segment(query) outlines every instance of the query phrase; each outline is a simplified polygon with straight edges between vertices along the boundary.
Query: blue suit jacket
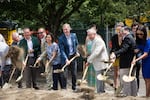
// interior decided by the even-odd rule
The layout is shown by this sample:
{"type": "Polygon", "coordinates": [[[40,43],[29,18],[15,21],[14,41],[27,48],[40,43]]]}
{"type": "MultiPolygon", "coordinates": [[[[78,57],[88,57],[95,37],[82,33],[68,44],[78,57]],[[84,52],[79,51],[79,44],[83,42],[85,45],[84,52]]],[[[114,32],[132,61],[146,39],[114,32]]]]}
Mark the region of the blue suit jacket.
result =
{"type": "MultiPolygon", "coordinates": [[[[62,34],[59,38],[59,41],[58,42],[61,54],[61,60],[62,62],[60,63],[65,64],[67,59],[68,59],[69,55],[69,47],[67,39],[65,35],[66,34],[62,34]]],[[[75,33],[70,33],[72,42],[73,44],[73,49],[74,55],[77,51],[77,47],[78,43],[77,37],[75,33]]]]}

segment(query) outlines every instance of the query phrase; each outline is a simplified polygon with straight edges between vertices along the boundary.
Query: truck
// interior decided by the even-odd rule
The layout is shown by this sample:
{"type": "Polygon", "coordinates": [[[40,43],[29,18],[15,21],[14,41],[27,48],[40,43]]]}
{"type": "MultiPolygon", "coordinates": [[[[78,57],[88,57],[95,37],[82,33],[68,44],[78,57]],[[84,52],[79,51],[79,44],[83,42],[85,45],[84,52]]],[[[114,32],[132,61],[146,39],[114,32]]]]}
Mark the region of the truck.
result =
{"type": "Polygon", "coordinates": [[[12,35],[14,31],[15,33],[16,31],[17,24],[11,21],[1,21],[0,24],[0,33],[2,34],[6,41],[8,45],[11,45],[13,41],[12,39],[12,35]]]}

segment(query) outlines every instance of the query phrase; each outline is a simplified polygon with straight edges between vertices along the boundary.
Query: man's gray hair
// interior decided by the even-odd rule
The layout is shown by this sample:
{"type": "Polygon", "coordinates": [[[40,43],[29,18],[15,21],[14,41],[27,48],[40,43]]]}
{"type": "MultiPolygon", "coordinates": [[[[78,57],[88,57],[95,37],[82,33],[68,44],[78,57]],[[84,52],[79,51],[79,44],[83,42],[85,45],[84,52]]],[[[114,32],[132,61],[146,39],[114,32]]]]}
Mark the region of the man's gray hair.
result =
{"type": "Polygon", "coordinates": [[[66,26],[71,30],[73,29],[71,28],[70,24],[66,23],[64,24],[63,24],[62,28],[66,26]]]}
{"type": "Polygon", "coordinates": [[[87,30],[87,33],[97,34],[97,30],[93,28],[91,28],[87,30]]]}

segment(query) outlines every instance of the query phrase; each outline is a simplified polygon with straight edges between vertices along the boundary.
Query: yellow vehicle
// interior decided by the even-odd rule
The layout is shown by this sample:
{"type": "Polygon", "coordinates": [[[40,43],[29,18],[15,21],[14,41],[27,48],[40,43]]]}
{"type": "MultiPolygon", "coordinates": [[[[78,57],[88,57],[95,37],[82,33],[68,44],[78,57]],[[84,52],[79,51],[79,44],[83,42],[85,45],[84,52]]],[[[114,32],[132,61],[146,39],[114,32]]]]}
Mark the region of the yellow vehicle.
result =
{"type": "Polygon", "coordinates": [[[16,32],[15,26],[17,25],[11,22],[5,21],[2,22],[0,22],[0,32],[3,36],[5,39],[8,45],[11,45],[13,41],[12,38],[12,33],[15,32],[16,32]]]}

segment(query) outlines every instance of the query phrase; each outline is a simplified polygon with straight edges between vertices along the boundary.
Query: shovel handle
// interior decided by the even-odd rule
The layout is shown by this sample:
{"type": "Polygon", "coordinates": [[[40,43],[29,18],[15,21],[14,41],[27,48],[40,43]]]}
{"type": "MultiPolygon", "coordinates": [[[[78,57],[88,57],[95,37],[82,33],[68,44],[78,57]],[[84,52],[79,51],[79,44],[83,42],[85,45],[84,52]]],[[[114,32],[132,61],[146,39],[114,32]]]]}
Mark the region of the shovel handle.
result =
{"type": "MultiPolygon", "coordinates": [[[[111,59],[114,61],[109,61],[110,64],[109,65],[104,73],[104,76],[106,76],[106,74],[108,71],[112,66],[116,59],[116,58],[111,59]]],[[[104,63],[106,63],[105,61],[104,63]]],[[[107,63],[108,63],[108,62],[107,61],[107,63]]]]}
{"type": "Polygon", "coordinates": [[[28,55],[27,55],[24,62],[25,66],[24,64],[23,67],[21,71],[21,76],[23,73],[23,72],[28,60],[28,55]]]}
{"type": "Polygon", "coordinates": [[[12,78],[16,68],[13,68],[13,69],[9,78],[9,81],[7,82],[10,82],[12,78]]]}
{"type": "Polygon", "coordinates": [[[110,63],[105,72],[104,71],[104,76],[107,74],[108,70],[112,67],[113,63],[110,63]]]}
{"type": "MultiPolygon", "coordinates": [[[[76,54],[74,57],[69,60],[71,62],[76,58],[80,56],[79,54],[76,54]]],[[[64,71],[65,67],[69,65],[67,64],[65,64],[62,68],[61,70],[64,71]]]]}
{"type": "Polygon", "coordinates": [[[135,64],[131,64],[131,66],[129,72],[129,77],[131,77],[132,72],[134,65],[135,64]]]}
{"type": "MultiPolygon", "coordinates": [[[[63,72],[66,66],[68,66],[67,62],[61,69],[58,69],[54,70],[54,73],[58,73],[63,72]]],[[[80,56],[81,55],[77,53],[74,57],[69,60],[71,63],[75,58],[80,56]]]]}
{"type": "MultiPolygon", "coordinates": [[[[129,77],[131,77],[132,72],[134,65],[135,64],[131,64],[130,70],[129,73],[129,77]]],[[[134,61],[136,58],[136,56],[134,56],[132,61],[134,61]]]]}
{"type": "Polygon", "coordinates": [[[36,59],[35,65],[34,63],[33,67],[37,67],[36,66],[38,62],[36,59]]]}
{"type": "Polygon", "coordinates": [[[88,70],[88,66],[86,66],[86,67],[83,74],[82,81],[85,79],[86,74],[88,70]]]}
{"type": "Polygon", "coordinates": [[[46,62],[46,64],[45,68],[47,68],[51,62],[51,60],[50,60],[46,62]]]}

